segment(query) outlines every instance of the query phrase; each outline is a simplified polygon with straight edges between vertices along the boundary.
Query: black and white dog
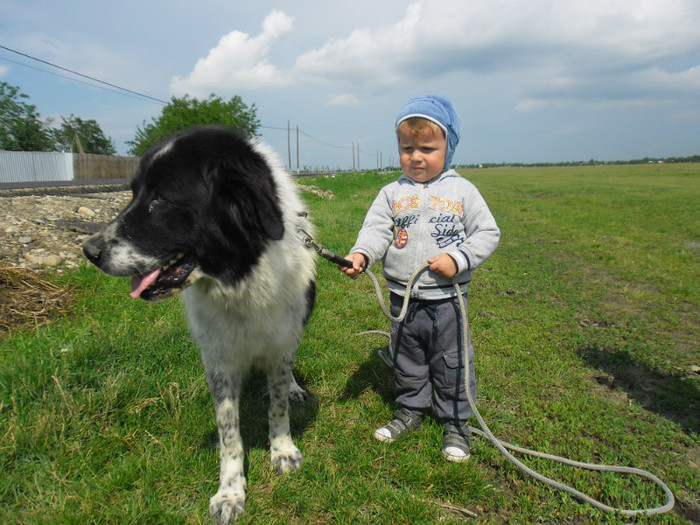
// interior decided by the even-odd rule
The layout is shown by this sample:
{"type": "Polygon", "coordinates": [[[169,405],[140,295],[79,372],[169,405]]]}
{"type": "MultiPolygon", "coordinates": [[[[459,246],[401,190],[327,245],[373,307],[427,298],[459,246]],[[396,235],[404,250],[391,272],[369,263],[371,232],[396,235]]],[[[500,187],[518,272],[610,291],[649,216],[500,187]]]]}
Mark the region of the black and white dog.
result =
{"type": "Polygon", "coordinates": [[[230,523],[245,510],[244,452],[239,430],[239,395],[243,374],[255,365],[267,371],[270,405],[268,414],[271,460],[279,473],[299,470],[303,457],[291,439],[287,399],[306,395],[291,375],[300,335],[313,307],[315,292],[315,253],[303,245],[299,229],[312,232],[295,185],[271,150],[222,127],[199,127],[180,132],[144,154],[131,184],[134,197],[126,207],[107,227],[84,242],[83,251],[89,260],[110,276],[132,276],[132,297],[153,301],[164,299],[182,290],[191,331],[199,346],[213,400],[220,439],[220,486],[210,501],[210,514],[216,523],[230,523]]]}

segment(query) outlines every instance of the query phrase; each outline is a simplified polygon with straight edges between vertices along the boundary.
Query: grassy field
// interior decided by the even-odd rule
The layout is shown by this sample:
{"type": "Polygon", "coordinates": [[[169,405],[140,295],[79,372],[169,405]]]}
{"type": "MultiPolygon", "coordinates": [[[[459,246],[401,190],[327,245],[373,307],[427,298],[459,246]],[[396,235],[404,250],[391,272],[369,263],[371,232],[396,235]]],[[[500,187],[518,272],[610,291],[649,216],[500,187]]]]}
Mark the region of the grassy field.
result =
{"type": "MultiPolygon", "coordinates": [[[[636,520],[641,523],[689,523],[700,511],[700,389],[698,335],[700,304],[700,164],[471,170],[463,173],[481,189],[503,231],[500,248],[474,276],[469,305],[479,387],[479,409],[496,436],[513,443],[582,461],[627,465],[649,470],[667,482],[679,502],[671,514],[636,520]]],[[[51,280],[77,290],[77,305],[44,328],[18,330],[0,342],[0,523],[208,523],[208,499],[217,489],[218,463],[216,424],[198,352],[188,335],[179,298],[155,305],[129,299],[127,280],[107,278],[89,267],[51,280]]],[[[547,523],[623,523],[629,520],[600,512],[522,475],[484,438],[473,437],[471,461],[465,465],[448,464],[441,458],[441,426],[430,418],[419,431],[392,445],[380,444],[371,433],[392,416],[392,376],[375,353],[387,343],[381,336],[355,336],[356,331],[387,328],[367,279],[349,280],[326,261],[319,261],[318,305],[301,344],[296,372],[313,399],[292,409],[293,434],[306,459],[300,473],[280,477],[272,472],[267,447],[265,380],[255,373],[249,378],[241,409],[249,488],[245,523],[547,523]]],[[[350,248],[375,193],[397,174],[362,174],[301,181],[335,193],[334,200],[304,193],[324,245],[342,254],[350,248]]],[[[664,494],[651,483],[624,475],[588,473],[524,456],[525,463],[612,505],[630,508],[662,505],[664,494]]]]}

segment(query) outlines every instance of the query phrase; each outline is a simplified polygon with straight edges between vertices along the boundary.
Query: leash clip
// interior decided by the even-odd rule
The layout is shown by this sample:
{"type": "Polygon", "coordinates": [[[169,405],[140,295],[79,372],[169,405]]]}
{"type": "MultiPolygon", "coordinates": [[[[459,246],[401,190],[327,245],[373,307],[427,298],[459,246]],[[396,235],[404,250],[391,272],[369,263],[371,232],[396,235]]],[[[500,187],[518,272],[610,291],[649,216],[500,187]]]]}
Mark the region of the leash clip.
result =
{"type": "Polygon", "coordinates": [[[308,248],[312,248],[322,257],[333,263],[349,268],[353,266],[351,262],[337,255],[323,246],[315,242],[312,236],[309,234],[298,225],[297,229],[299,233],[303,234],[302,239],[302,243],[308,248]]]}
{"type": "Polygon", "coordinates": [[[320,248],[318,244],[313,240],[312,236],[300,227],[297,227],[297,231],[302,235],[302,243],[308,248],[312,248],[320,254],[320,248]]]}

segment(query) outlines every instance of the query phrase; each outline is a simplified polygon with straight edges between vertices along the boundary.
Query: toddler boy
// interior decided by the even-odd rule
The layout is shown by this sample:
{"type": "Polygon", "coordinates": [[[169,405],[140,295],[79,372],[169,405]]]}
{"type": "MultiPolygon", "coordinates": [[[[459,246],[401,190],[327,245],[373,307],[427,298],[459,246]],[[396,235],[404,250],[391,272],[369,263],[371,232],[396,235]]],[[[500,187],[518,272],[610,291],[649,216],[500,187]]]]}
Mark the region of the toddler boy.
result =
{"type": "MultiPolygon", "coordinates": [[[[395,181],[382,188],[369,210],[354,247],[346,258],[354,264],[352,268],[341,268],[349,277],[356,278],[362,270],[382,259],[385,279],[390,292],[391,312],[395,317],[400,312],[409,277],[420,265],[430,264],[429,271],[423,272],[410,291],[410,303],[405,319],[400,323],[392,323],[391,336],[394,364],[396,412],[392,421],[375,431],[375,439],[391,443],[408,431],[419,427],[427,409],[431,407],[445,425],[442,451],[446,461],[465,462],[470,456],[468,419],[473,415],[466,397],[462,345],[463,337],[454,282],[458,283],[466,303],[468,285],[472,278],[472,272],[492,254],[499,242],[500,232],[486,203],[474,185],[449,168],[460,137],[460,119],[450,100],[437,96],[426,96],[411,99],[400,112],[395,124],[402,175],[395,181]]],[[[477,400],[471,340],[468,333],[469,386],[472,399],[477,400]]]]}

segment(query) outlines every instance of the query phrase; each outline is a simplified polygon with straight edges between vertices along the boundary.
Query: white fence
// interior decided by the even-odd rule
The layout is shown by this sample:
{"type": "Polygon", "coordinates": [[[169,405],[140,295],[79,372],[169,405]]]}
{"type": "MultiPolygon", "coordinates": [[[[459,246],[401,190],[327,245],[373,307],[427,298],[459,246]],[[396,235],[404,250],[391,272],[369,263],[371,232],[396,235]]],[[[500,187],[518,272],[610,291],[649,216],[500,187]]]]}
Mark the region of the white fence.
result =
{"type": "Polygon", "coordinates": [[[36,181],[54,181],[73,180],[74,176],[73,163],[73,154],[57,152],[34,152],[0,151],[0,183],[36,181]]]}
{"type": "Polygon", "coordinates": [[[134,174],[139,161],[139,157],[110,156],[87,154],[52,152],[26,152],[0,151],[0,183],[43,182],[77,180],[94,180],[122,178],[129,178],[134,174]]]}

